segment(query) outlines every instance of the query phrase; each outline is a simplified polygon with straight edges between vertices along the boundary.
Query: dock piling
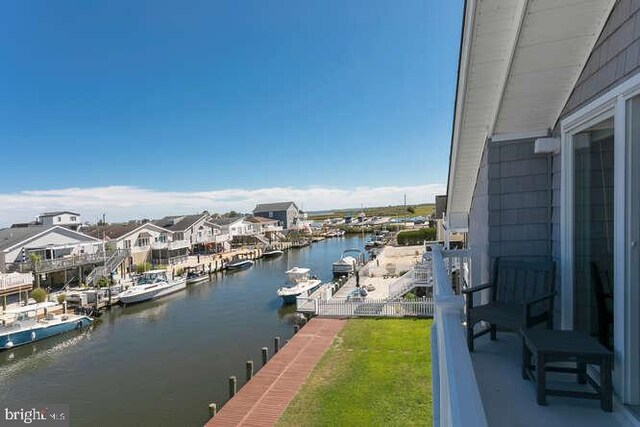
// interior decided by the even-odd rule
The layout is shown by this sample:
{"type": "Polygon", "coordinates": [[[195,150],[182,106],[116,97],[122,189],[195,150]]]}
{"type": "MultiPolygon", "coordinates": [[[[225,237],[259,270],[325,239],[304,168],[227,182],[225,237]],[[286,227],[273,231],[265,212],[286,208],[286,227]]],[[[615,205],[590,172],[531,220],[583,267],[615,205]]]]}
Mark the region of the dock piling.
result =
{"type": "Polygon", "coordinates": [[[247,382],[251,380],[253,376],[253,362],[252,360],[248,360],[247,362],[246,360],[246,380],[247,382]]]}
{"type": "Polygon", "coordinates": [[[262,364],[264,367],[267,363],[268,359],[268,348],[266,347],[262,347],[262,364]]]}
{"type": "Polygon", "coordinates": [[[274,354],[277,354],[280,348],[280,337],[275,337],[274,340],[274,354]]]}
{"type": "Polygon", "coordinates": [[[217,412],[217,407],[216,403],[211,403],[208,405],[210,416],[211,417],[215,417],[215,416],[217,412]]]}
{"type": "Polygon", "coordinates": [[[235,396],[236,392],[237,380],[236,376],[230,376],[229,379],[229,399],[233,398],[235,396]]]}

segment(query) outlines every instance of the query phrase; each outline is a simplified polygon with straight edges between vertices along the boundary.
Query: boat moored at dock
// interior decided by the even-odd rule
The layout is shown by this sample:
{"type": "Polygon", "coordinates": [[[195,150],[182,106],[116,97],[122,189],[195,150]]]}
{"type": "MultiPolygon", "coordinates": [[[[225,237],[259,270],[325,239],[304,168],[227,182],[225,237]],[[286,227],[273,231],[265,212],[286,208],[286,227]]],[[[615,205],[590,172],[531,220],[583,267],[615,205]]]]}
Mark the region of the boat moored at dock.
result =
{"type": "Polygon", "coordinates": [[[166,270],[152,270],[142,274],[135,285],[130,287],[119,295],[120,302],[124,304],[133,304],[155,299],[186,289],[186,279],[172,280],[167,279],[166,270]]]}
{"type": "Polygon", "coordinates": [[[196,267],[186,267],[186,285],[198,283],[208,280],[209,276],[207,272],[203,269],[199,269],[196,267]]]}
{"type": "Polygon", "coordinates": [[[298,296],[306,297],[312,293],[321,285],[321,281],[314,276],[310,276],[311,269],[306,268],[294,267],[286,272],[287,276],[287,282],[285,286],[278,289],[277,291],[277,295],[282,298],[285,304],[290,304],[295,303],[298,296]]]}
{"type": "Polygon", "coordinates": [[[337,261],[333,263],[332,269],[334,277],[348,276],[356,272],[357,267],[364,263],[364,256],[361,250],[353,248],[355,249],[348,249],[343,252],[341,258],[337,261]]]}
{"type": "Polygon", "coordinates": [[[38,319],[37,312],[41,304],[34,304],[7,311],[0,319],[0,350],[8,350],[15,347],[34,342],[75,330],[79,330],[88,326],[92,323],[92,319],[85,315],[64,314],[56,315],[49,313],[42,319],[38,319]]]}
{"type": "Polygon", "coordinates": [[[266,248],[262,255],[263,258],[271,258],[280,256],[284,254],[285,253],[281,250],[273,248],[266,248]]]}
{"type": "Polygon", "coordinates": [[[244,269],[249,268],[255,264],[252,260],[246,259],[240,260],[242,259],[237,259],[230,262],[225,266],[229,270],[240,270],[244,269]]]}

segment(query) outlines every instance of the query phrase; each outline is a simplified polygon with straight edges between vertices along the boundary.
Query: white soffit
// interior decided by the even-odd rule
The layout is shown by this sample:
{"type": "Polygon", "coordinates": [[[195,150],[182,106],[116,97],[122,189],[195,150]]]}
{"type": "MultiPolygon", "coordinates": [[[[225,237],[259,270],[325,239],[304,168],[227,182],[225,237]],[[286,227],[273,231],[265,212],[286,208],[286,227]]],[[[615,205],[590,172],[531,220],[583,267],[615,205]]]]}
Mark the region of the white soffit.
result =
{"type": "Polygon", "coordinates": [[[448,189],[448,212],[469,212],[471,201],[485,141],[494,134],[526,134],[543,135],[554,125],[571,92],[613,6],[615,0],[469,0],[466,7],[458,82],[448,189]]]}
{"type": "Polygon", "coordinates": [[[529,0],[513,59],[494,129],[494,133],[511,133],[526,130],[553,128],[584,66],[606,20],[612,8],[612,0],[529,0]]]}

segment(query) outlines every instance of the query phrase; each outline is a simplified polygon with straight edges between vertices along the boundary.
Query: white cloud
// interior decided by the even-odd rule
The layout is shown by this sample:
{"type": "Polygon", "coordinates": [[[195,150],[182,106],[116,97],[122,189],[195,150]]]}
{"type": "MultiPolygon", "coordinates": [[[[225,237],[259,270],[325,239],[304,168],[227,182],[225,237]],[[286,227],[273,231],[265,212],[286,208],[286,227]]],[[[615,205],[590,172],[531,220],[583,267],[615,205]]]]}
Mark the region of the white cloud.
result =
{"type": "Polygon", "coordinates": [[[110,222],[139,218],[158,218],[166,215],[199,212],[203,210],[222,213],[232,210],[249,213],[257,203],[263,203],[292,200],[307,211],[366,206],[380,206],[402,203],[405,193],[409,204],[433,202],[435,194],[443,194],[446,187],[442,184],[425,184],[413,186],[359,187],[347,189],[319,187],[296,188],[292,187],[279,187],[256,189],[235,189],[189,192],[161,191],[128,186],[114,186],[90,188],[72,188],[53,190],[24,191],[17,193],[0,193],[0,226],[5,226],[15,222],[25,222],[33,219],[41,212],[62,209],[77,211],[82,215],[83,221],[95,222],[104,212],[110,222]]]}

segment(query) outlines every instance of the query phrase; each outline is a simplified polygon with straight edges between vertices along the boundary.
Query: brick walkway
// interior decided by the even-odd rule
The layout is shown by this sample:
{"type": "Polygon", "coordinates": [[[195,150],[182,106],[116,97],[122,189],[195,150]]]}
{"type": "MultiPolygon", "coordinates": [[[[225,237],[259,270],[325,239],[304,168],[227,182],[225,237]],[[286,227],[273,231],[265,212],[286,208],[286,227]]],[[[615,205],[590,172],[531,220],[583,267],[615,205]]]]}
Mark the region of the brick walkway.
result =
{"type": "Polygon", "coordinates": [[[345,323],[345,320],[314,318],[299,331],[245,386],[240,389],[233,399],[226,403],[214,418],[207,423],[205,427],[222,426],[271,426],[275,424],[332,342],[345,323]]]}

